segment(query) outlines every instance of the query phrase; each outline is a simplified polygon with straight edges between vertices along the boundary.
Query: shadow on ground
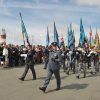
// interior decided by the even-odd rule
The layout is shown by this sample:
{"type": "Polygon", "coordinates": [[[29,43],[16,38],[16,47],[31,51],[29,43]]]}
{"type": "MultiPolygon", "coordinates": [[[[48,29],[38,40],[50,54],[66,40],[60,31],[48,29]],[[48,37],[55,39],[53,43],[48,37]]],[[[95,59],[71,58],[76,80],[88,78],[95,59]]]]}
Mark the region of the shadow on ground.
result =
{"type": "MultiPolygon", "coordinates": [[[[61,90],[66,89],[74,89],[78,90],[87,88],[88,86],[88,84],[79,84],[75,83],[77,84],[66,85],[61,87],[61,90]]],[[[45,93],[50,93],[56,91],[55,89],[51,90],[50,90],[45,93]]]]}
{"type": "Polygon", "coordinates": [[[70,84],[72,85],[67,85],[62,87],[61,89],[74,89],[78,90],[87,88],[88,84],[70,84]]]}
{"type": "Polygon", "coordinates": [[[95,77],[100,76],[100,73],[96,73],[98,74],[93,74],[86,76],[86,78],[93,77],[95,77]]]}

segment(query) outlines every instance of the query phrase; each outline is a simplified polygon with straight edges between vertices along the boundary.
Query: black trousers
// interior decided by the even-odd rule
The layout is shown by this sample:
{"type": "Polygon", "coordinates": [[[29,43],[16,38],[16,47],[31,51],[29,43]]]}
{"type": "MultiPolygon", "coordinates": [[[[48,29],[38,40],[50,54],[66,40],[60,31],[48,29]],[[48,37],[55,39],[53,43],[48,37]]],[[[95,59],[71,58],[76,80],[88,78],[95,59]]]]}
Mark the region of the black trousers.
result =
{"type": "Polygon", "coordinates": [[[27,74],[29,69],[31,70],[33,77],[33,79],[36,79],[36,73],[34,67],[34,65],[29,65],[27,64],[25,68],[25,69],[24,73],[23,73],[21,78],[25,78],[27,74]]]}

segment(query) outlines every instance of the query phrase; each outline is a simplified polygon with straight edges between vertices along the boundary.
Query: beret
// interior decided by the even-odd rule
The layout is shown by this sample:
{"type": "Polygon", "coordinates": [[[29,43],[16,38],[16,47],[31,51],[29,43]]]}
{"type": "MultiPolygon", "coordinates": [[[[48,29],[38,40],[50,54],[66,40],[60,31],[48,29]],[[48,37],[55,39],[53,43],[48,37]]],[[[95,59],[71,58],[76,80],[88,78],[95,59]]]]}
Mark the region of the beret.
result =
{"type": "Polygon", "coordinates": [[[56,42],[52,42],[51,45],[54,46],[58,46],[58,43],[56,42]]]}

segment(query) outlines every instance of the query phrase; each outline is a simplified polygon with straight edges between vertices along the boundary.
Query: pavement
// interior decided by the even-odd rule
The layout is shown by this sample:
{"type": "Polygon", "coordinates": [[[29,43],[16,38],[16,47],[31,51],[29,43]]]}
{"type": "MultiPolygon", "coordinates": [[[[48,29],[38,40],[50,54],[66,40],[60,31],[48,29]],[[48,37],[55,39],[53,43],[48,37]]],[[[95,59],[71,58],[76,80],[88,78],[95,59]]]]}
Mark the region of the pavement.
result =
{"type": "Polygon", "coordinates": [[[28,73],[26,79],[25,77],[25,81],[21,81],[18,79],[22,74],[24,70],[24,67],[11,68],[7,69],[0,68],[0,100],[100,100],[100,74],[94,75],[90,75],[92,74],[88,73],[86,78],[82,78],[82,75],[80,79],[76,79],[76,78],[75,74],[70,73],[70,75],[69,76],[64,73],[62,69],[61,70],[61,82],[62,80],[61,90],[57,91],[55,91],[56,85],[56,81],[54,77],[54,75],[46,91],[46,93],[44,93],[38,89],[44,82],[44,80],[47,74],[47,71],[43,69],[43,64],[39,64],[41,65],[35,65],[35,68],[37,76],[37,80],[32,80],[32,76],[30,70],[28,73]]]}

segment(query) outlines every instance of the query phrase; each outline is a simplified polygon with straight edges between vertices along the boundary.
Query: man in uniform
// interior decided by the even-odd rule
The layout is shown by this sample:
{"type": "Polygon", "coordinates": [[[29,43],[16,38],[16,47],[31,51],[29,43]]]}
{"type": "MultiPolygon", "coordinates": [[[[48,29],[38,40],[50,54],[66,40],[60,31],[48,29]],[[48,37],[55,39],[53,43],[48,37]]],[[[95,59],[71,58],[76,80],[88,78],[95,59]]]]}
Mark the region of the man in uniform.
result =
{"type": "Polygon", "coordinates": [[[33,76],[33,80],[36,80],[36,75],[34,67],[34,62],[33,57],[35,53],[35,52],[36,51],[32,50],[32,46],[30,44],[28,47],[28,51],[26,61],[26,67],[24,72],[22,76],[20,77],[22,78],[18,78],[22,81],[24,81],[24,80],[29,69],[29,67],[31,71],[33,76]]]}
{"type": "Polygon", "coordinates": [[[43,91],[44,93],[49,83],[52,76],[52,74],[54,74],[57,82],[57,86],[56,90],[60,90],[61,82],[60,74],[61,60],[61,51],[58,49],[57,42],[54,42],[50,45],[52,45],[52,51],[49,52],[49,58],[48,65],[47,69],[48,67],[47,72],[47,76],[45,80],[44,85],[41,87],[38,88],[43,91]]]}
{"type": "Polygon", "coordinates": [[[78,70],[78,72],[76,78],[80,79],[79,78],[81,73],[81,70],[83,70],[84,76],[83,76],[85,79],[86,75],[86,52],[82,49],[84,48],[80,48],[80,50],[78,50],[79,54],[79,60],[78,67],[79,65],[78,70]]]}

